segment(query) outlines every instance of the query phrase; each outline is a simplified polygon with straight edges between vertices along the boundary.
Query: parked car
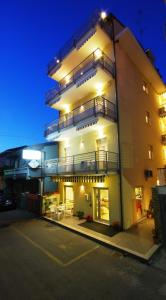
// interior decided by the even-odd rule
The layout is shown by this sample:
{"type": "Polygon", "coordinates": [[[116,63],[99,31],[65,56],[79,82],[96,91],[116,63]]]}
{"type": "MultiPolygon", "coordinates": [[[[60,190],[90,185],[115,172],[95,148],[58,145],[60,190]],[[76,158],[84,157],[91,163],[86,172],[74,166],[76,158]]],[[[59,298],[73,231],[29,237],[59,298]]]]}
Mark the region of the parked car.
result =
{"type": "Polygon", "coordinates": [[[11,209],[15,209],[16,207],[16,202],[15,200],[8,197],[2,193],[0,193],[0,211],[11,209]]]}

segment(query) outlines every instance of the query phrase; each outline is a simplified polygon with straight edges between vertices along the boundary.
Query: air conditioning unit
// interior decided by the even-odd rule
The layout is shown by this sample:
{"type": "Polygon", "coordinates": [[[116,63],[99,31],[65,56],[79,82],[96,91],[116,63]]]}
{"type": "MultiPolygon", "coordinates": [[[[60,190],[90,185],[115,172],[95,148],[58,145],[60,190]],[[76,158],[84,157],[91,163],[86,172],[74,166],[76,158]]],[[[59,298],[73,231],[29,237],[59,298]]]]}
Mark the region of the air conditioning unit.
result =
{"type": "Polygon", "coordinates": [[[152,170],[146,169],[144,171],[144,175],[146,178],[153,177],[153,173],[152,170]]]}

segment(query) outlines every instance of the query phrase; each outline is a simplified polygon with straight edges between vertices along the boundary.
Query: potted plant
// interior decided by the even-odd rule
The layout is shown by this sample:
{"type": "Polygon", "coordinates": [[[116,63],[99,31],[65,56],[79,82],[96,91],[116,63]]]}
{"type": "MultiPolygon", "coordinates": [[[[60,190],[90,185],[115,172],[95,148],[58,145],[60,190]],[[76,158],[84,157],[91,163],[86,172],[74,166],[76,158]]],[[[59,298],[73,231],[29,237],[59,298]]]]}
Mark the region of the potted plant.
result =
{"type": "Polygon", "coordinates": [[[92,214],[91,216],[90,214],[86,216],[86,221],[88,222],[92,222],[93,220],[92,214]]]}
{"type": "Polygon", "coordinates": [[[119,221],[114,221],[112,224],[112,226],[115,230],[120,231],[120,225],[119,221]]]}
{"type": "Polygon", "coordinates": [[[79,219],[83,219],[84,215],[84,212],[82,211],[78,211],[77,210],[76,215],[79,219]]]}

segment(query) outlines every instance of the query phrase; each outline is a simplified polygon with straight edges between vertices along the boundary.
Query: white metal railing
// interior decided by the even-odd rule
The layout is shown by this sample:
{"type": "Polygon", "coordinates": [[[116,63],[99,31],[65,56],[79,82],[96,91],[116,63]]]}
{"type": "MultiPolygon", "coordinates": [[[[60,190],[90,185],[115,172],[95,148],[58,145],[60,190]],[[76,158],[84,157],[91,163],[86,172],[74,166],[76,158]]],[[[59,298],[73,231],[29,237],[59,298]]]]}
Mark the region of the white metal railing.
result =
{"type": "Polygon", "coordinates": [[[114,121],[116,120],[116,108],[114,103],[106,99],[102,96],[98,96],[84,103],[70,112],[70,113],[60,116],[60,118],[46,125],[45,133],[45,137],[52,133],[57,132],[55,131],[59,132],[62,130],[71,126],[75,126],[76,125],[80,122],[90,117],[95,116],[101,115],[106,117],[114,121]]]}
{"type": "Polygon", "coordinates": [[[45,162],[45,172],[49,174],[58,174],[73,173],[71,174],[89,172],[95,173],[102,172],[106,173],[108,171],[114,170],[114,171],[118,170],[118,155],[117,153],[101,150],[98,151],[88,152],[87,153],[79,154],[72,156],[57,158],[59,159],[47,160],[45,162]]]}
{"type": "Polygon", "coordinates": [[[64,91],[75,83],[91,69],[95,67],[100,66],[105,69],[109,72],[114,76],[114,64],[112,60],[102,51],[98,48],[93,52],[83,61],[77,66],[69,73],[63,78],[60,80],[59,84],[59,88],[58,90],[54,88],[47,92],[46,97],[46,104],[50,104],[54,103],[59,100],[59,97],[64,91]]]}

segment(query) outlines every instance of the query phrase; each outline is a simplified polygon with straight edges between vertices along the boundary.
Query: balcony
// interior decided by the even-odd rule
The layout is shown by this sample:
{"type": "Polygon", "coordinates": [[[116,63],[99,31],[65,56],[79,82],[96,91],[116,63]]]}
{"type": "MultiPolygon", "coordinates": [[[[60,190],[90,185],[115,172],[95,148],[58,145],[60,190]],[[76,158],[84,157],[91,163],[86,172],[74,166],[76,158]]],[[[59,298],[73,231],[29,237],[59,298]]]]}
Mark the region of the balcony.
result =
{"type": "MultiPolygon", "coordinates": [[[[112,26],[110,22],[106,22],[100,18],[100,13],[97,13],[97,14],[82,26],[75,33],[63,46],[52,61],[48,64],[48,75],[52,76],[55,72],[61,68],[61,62],[74,50],[78,50],[83,46],[85,45],[88,40],[94,39],[90,45],[89,49],[92,49],[92,46],[95,45],[102,46],[109,43],[108,42],[109,40],[112,35],[112,26]],[[107,39],[104,44],[103,39],[104,32],[107,36],[108,35],[107,39]],[[103,31],[102,37],[101,39],[101,34],[98,34],[99,29],[98,28],[103,31]]],[[[71,57],[69,57],[69,60],[71,60],[71,57]]]]}
{"type": "Polygon", "coordinates": [[[25,179],[36,178],[41,177],[41,168],[33,169],[32,169],[28,167],[22,167],[24,168],[9,169],[4,171],[4,174],[5,178],[15,179],[20,178],[25,179]]]}
{"type": "Polygon", "coordinates": [[[45,161],[45,175],[47,176],[51,176],[64,174],[68,175],[73,174],[92,174],[96,173],[101,174],[111,172],[117,172],[118,168],[118,155],[117,153],[101,150],[100,151],[96,151],[70,156],[57,159],[49,160],[45,161]]]}
{"type": "Polygon", "coordinates": [[[166,134],[163,134],[161,137],[161,141],[163,145],[166,145],[166,134]]]}
{"type": "Polygon", "coordinates": [[[165,105],[159,108],[159,116],[162,117],[166,117],[166,105],[165,105]]]}
{"type": "MultiPolygon", "coordinates": [[[[59,84],[59,90],[55,89],[50,90],[46,95],[46,104],[50,106],[54,106],[56,108],[55,104],[60,101],[62,94],[73,87],[75,85],[77,89],[85,83],[96,75],[100,76],[99,81],[104,80],[110,80],[110,73],[113,78],[114,76],[114,64],[110,58],[99,49],[97,49],[92,53],[83,61],[60,81],[59,84]],[[101,72],[102,70],[102,74],[97,74],[100,68],[101,72]],[[106,74],[109,74],[106,79],[106,74]]],[[[84,91],[80,91],[82,95],[84,91]]],[[[74,92],[78,93],[76,90],[74,92]]],[[[91,85],[90,86],[92,89],[91,85]]]]}
{"type": "Polygon", "coordinates": [[[63,115],[57,120],[47,125],[45,132],[45,137],[47,137],[52,134],[54,133],[54,139],[55,137],[55,132],[58,136],[59,132],[60,132],[75,126],[79,131],[79,123],[81,126],[82,122],[83,122],[92,118],[94,118],[96,122],[97,121],[96,117],[101,117],[105,118],[114,122],[116,121],[116,109],[115,104],[110,101],[106,99],[102,96],[98,96],[98,97],[92,99],[83,104],[72,111],[70,113],[63,115]]]}
{"type": "Polygon", "coordinates": [[[158,168],[157,171],[157,176],[158,180],[157,184],[160,186],[165,186],[166,184],[166,168],[158,168]]]}

